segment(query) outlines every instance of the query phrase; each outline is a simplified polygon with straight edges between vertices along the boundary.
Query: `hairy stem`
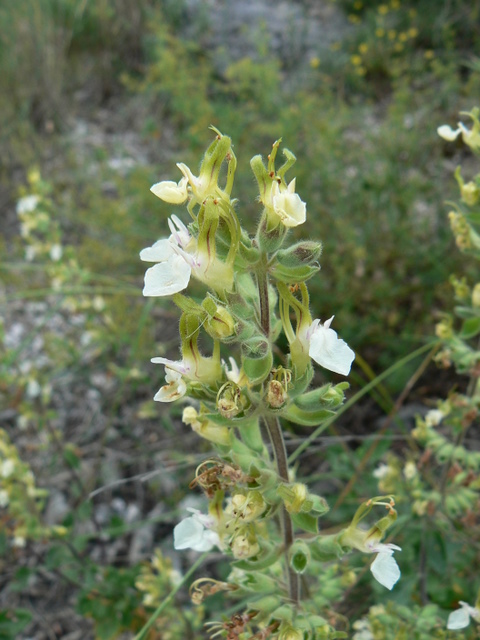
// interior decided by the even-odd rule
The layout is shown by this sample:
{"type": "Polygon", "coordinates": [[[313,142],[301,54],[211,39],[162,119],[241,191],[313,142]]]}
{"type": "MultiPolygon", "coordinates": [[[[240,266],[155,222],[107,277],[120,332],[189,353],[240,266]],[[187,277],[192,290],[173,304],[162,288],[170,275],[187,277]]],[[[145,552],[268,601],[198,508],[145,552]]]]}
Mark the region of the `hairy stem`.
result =
{"type": "MultiPolygon", "coordinates": [[[[282,431],[278,419],[274,416],[265,416],[264,419],[273,449],[277,470],[280,477],[284,482],[289,483],[288,465],[286,449],[282,431]]],[[[300,586],[299,577],[289,565],[288,556],[288,551],[294,540],[293,524],[289,513],[283,505],[281,513],[282,531],[284,543],[285,555],[288,583],[289,596],[294,603],[299,604],[300,594],[300,586]]]]}
{"type": "Polygon", "coordinates": [[[270,313],[268,291],[268,280],[266,270],[262,270],[257,273],[257,282],[259,295],[260,311],[260,322],[262,330],[266,337],[268,338],[270,334],[270,313]]]}
{"type": "MultiPolygon", "coordinates": [[[[265,423],[273,449],[276,466],[279,477],[285,482],[289,483],[288,465],[286,449],[282,431],[278,418],[275,416],[264,416],[265,423]]],[[[289,549],[294,540],[293,524],[290,515],[286,509],[282,506],[281,517],[282,529],[289,596],[294,603],[299,604],[300,594],[300,586],[299,577],[289,565],[288,556],[289,549]]],[[[259,294],[260,308],[260,321],[263,332],[267,338],[270,336],[270,314],[268,294],[268,279],[266,269],[257,272],[257,281],[259,294]]]]}

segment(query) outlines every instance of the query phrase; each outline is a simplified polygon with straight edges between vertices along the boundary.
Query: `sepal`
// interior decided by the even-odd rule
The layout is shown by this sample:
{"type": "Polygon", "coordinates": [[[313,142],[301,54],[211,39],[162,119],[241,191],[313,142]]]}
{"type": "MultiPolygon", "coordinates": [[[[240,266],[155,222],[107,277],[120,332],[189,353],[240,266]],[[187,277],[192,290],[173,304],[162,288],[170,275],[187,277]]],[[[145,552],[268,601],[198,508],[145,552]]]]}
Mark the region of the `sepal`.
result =
{"type": "Polygon", "coordinates": [[[270,269],[270,273],[272,277],[279,281],[287,284],[304,282],[312,277],[319,271],[320,267],[318,266],[303,265],[287,267],[276,261],[270,269]]]}
{"type": "Polygon", "coordinates": [[[254,386],[264,381],[269,375],[271,371],[273,363],[273,357],[269,343],[266,339],[259,337],[250,340],[248,344],[243,345],[243,349],[244,353],[242,359],[242,363],[243,369],[250,383],[254,386]]]}
{"type": "Polygon", "coordinates": [[[311,559],[311,555],[309,547],[306,542],[297,538],[288,550],[288,557],[290,566],[296,574],[302,574],[306,571],[311,559]]]}
{"type": "Polygon", "coordinates": [[[295,403],[291,403],[282,413],[282,416],[287,420],[295,424],[303,426],[317,426],[322,422],[332,416],[335,412],[331,410],[322,408],[315,411],[307,411],[298,407],[295,403]]]}

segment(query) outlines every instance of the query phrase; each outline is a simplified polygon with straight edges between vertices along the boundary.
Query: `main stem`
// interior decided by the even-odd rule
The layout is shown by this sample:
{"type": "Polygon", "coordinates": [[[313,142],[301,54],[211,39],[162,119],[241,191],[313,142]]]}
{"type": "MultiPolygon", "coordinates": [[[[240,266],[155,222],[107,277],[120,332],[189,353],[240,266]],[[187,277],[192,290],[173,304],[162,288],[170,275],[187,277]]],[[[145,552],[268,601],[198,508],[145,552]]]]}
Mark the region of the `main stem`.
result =
{"type": "MultiPolygon", "coordinates": [[[[264,419],[274,453],[275,461],[279,476],[284,482],[289,483],[287,455],[282,430],[278,420],[275,416],[266,416],[264,419]]],[[[285,554],[289,595],[291,600],[298,605],[300,598],[300,586],[299,577],[290,566],[288,555],[289,549],[294,541],[294,533],[292,520],[284,505],[282,506],[281,517],[285,554]]]]}
{"type": "MultiPolygon", "coordinates": [[[[282,430],[278,418],[272,415],[266,415],[264,419],[274,454],[275,463],[279,477],[285,482],[289,482],[287,454],[282,430]]],[[[281,516],[282,529],[289,596],[291,601],[298,605],[300,598],[300,586],[299,577],[290,566],[288,555],[289,549],[294,541],[294,533],[292,520],[287,510],[282,505],[281,516]]],[[[267,277],[266,269],[257,274],[260,308],[260,321],[263,332],[268,339],[270,335],[270,313],[268,293],[268,277],[267,277]]]]}

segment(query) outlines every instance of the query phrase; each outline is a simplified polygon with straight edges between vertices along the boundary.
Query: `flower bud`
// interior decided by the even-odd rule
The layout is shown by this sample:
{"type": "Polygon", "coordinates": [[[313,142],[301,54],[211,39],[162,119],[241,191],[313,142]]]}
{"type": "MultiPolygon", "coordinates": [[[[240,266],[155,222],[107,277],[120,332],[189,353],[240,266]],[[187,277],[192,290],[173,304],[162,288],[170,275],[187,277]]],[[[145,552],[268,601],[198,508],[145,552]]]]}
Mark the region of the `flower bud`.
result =
{"type": "Polygon", "coordinates": [[[191,426],[192,430],[205,439],[223,446],[230,446],[231,442],[231,436],[229,427],[217,425],[211,421],[203,417],[192,407],[185,407],[182,417],[184,424],[191,426]]]}
{"type": "Polygon", "coordinates": [[[306,502],[308,497],[308,493],[306,485],[299,483],[290,483],[292,484],[281,483],[277,489],[277,494],[282,498],[285,507],[288,512],[294,514],[299,513],[306,502]]]}
{"type": "Polygon", "coordinates": [[[278,409],[284,405],[286,401],[288,396],[286,391],[284,387],[280,381],[276,380],[271,380],[268,384],[267,388],[266,401],[269,406],[274,409],[278,409]]]}
{"type": "Polygon", "coordinates": [[[266,508],[266,504],[261,493],[258,491],[253,490],[247,492],[245,495],[241,493],[233,494],[230,509],[234,517],[245,523],[251,522],[262,515],[266,508]]]}
{"type": "Polygon", "coordinates": [[[236,534],[230,544],[233,555],[236,559],[246,559],[254,556],[259,553],[260,549],[255,533],[252,527],[247,526],[236,534]]]}
{"type": "Polygon", "coordinates": [[[219,339],[221,340],[233,335],[235,331],[235,323],[233,318],[229,312],[225,307],[218,305],[213,315],[207,318],[204,327],[208,334],[214,339],[219,339]]]}
{"type": "Polygon", "coordinates": [[[477,203],[479,199],[480,191],[478,187],[474,182],[471,181],[461,186],[461,197],[464,202],[468,205],[473,206],[477,203]]]}
{"type": "Polygon", "coordinates": [[[480,283],[478,283],[473,287],[472,294],[472,306],[476,308],[480,307],[480,283]]]}
{"type": "Polygon", "coordinates": [[[289,625],[284,627],[278,636],[278,640],[303,640],[304,636],[304,632],[297,629],[289,625]]]}
{"type": "Polygon", "coordinates": [[[239,386],[235,382],[229,381],[222,386],[217,395],[217,409],[222,416],[229,419],[234,417],[243,411],[246,404],[246,399],[243,395],[239,386]]]}
{"type": "Polygon", "coordinates": [[[450,317],[446,317],[439,322],[435,327],[435,333],[437,337],[443,340],[450,339],[453,335],[452,320],[450,317]]]}
{"type": "Polygon", "coordinates": [[[276,257],[281,264],[286,267],[293,267],[307,265],[311,265],[317,262],[322,252],[322,245],[320,242],[310,241],[302,241],[291,246],[287,249],[279,251],[276,257]]]}

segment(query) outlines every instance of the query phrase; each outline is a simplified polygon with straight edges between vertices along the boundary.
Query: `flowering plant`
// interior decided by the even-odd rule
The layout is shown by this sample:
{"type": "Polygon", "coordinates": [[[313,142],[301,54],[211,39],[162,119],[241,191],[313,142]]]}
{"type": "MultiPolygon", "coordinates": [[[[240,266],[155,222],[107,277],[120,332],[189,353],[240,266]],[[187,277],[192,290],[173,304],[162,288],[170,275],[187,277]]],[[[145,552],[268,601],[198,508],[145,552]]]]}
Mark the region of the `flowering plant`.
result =
{"type": "Polygon", "coordinates": [[[285,148],[283,165],[276,167],[280,141],[275,142],[266,162],[258,155],[250,163],[259,188],[260,215],[255,235],[249,235],[241,226],[232,192],[236,162],[230,138],[214,129],[216,137],[205,153],[197,178],[182,162],[177,165],[183,175],[179,182],[165,181],[152,186],[153,193],[168,204],[186,204],[190,224],[173,214],[168,222],[171,235],[140,251],[141,260],[156,263],[146,271],[144,295],[158,297],[171,296],[180,310],[181,358],[176,361],[157,356],[151,361],[165,366],[165,383],[154,398],[163,403],[189,399],[182,420],[214,447],[216,453],[198,466],[192,486],[202,489],[208,502],[207,514],[194,509],[174,530],[174,548],[207,552],[215,548],[231,559],[233,569],[225,582],[203,577],[191,586],[192,600],[198,604],[218,591],[227,591],[242,602],[243,612],[209,626],[212,637],[302,639],[345,637],[337,615],[330,611],[318,575],[342,574],[337,560],[353,549],[376,555],[371,567],[374,578],[391,590],[401,574],[392,552],[398,546],[379,542],[396,517],[392,495],[373,498],[360,505],[352,523],[333,535],[319,534],[318,521],[328,510],[326,500],[295,479],[295,471],[289,465],[282,426],[284,422],[313,428],[324,422],[342,404],[347,383],[314,385],[314,362],[333,373],[348,377],[355,354],[331,327],[333,317],[323,322],[311,316],[307,282],[318,274],[321,243],[314,241],[289,241],[289,231],[305,222],[307,206],[296,192],[295,178],[286,183],[285,175],[297,159],[285,148]],[[360,522],[378,505],[389,512],[369,529],[361,530],[360,522]],[[203,299],[191,294],[194,279],[204,287],[203,299]],[[199,339],[202,333],[202,346],[210,339],[211,353],[200,352],[199,339]],[[289,350],[284,354],[279,346],[282,331],[289,350]]]}

